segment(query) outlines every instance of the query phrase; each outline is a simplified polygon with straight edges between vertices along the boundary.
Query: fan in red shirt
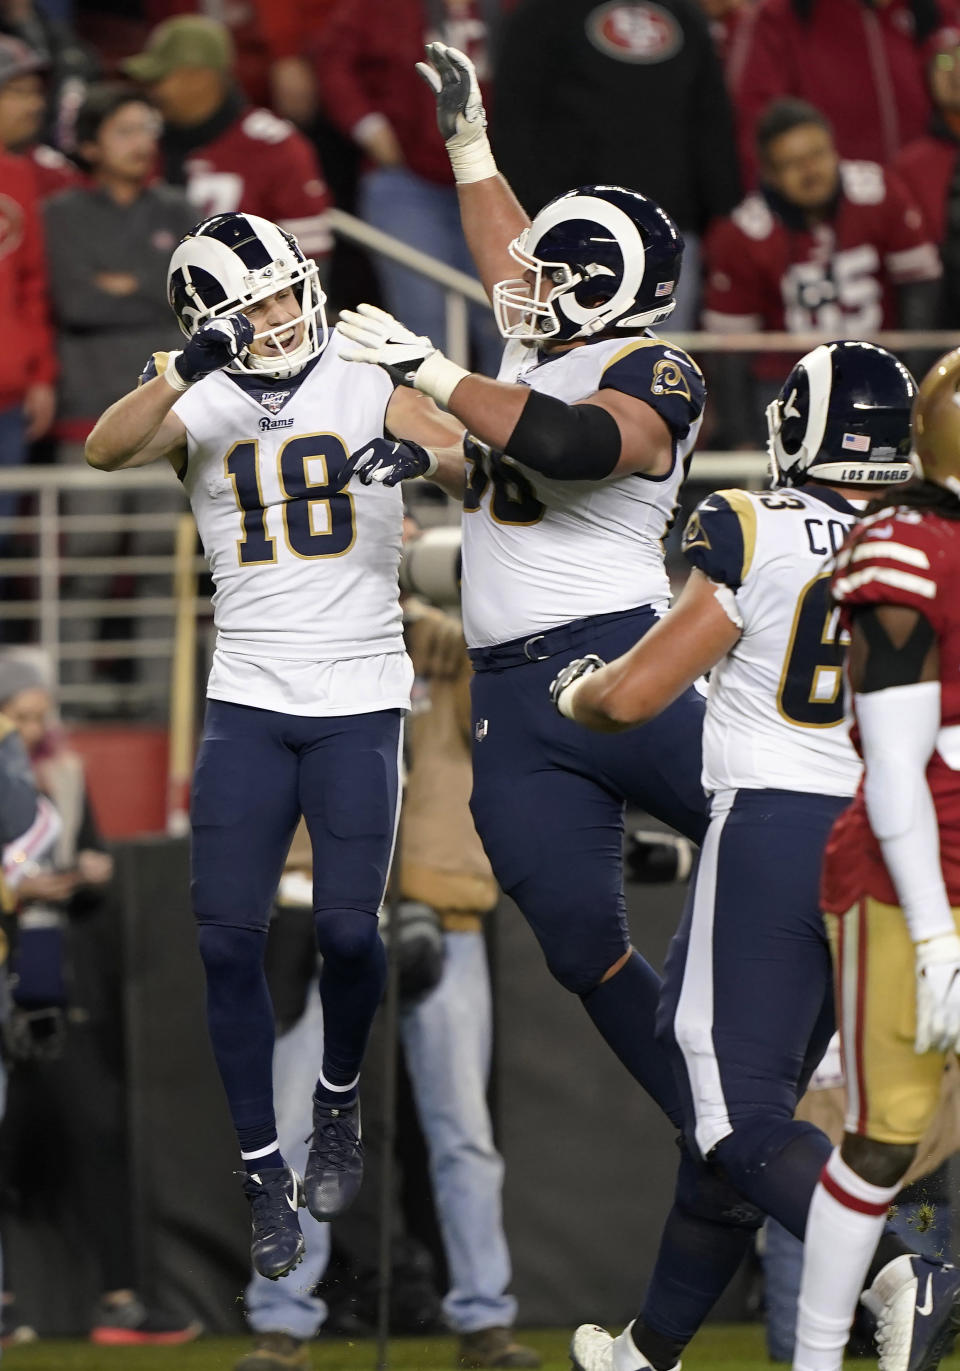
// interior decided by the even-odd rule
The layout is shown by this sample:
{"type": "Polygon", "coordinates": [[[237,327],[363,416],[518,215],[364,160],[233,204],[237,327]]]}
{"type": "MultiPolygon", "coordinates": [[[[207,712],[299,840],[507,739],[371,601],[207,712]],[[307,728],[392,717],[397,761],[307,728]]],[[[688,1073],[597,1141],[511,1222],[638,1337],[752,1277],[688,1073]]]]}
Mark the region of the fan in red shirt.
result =
{"type": "Polygon", "coordinates": [[[163,178],[174,185],[185,185],[200,218],[239,209],[272,220],[295,235],[308,255],[322,258],[330,249],[330,232],[325,218],[330,199],[313,147],[299,131],[267,109],[249,106],[232,78],[233,48],[228,30],[216,21],[197,15],[182,15],[166,21],[153,31],[144,51],[121,64],[126,73],[144,84],[166,120],[162,142],[163,178]]]}
{"type": "MultiPolygon", "coordinates": [[[[825,1164],[808,1217],[794,1367],[838,1371],[861,1285],[891,1203],[938,1103],[946,1057],[960,1045],[960,349],[941,359],[921,385],[913,416],[915,447],[925,478],[886,496],[880,509],[860,522],[838,554],[831,590],[851,642],[846,664],[855,724],[852,737],[864,761],[864,778],[852,804],[835,823],[826,851],[821,892],[833,953],[847,1098],[844,1139],[825,1164]]],[[[920,1366],[915,1354],[919,1326],[928,1337],[934,1296],[948,1288],[952,1310],[942,1329],[941,1353],[948,1351],[960,1317],[960,1272],[945,1266],[927,1279],[924,1306],[897,1337],[903,1366],[920,1366]]],[[[915,1257],[898,1258],[901,1277],[921,1279],[915,1257]]]]}
{"type": "Polygon", "coordinates": [[[728,87],[733,94],[738,89],[749,49],[753,23],[756,13],[757,0],[699,0],[700,6],[707,17],[718,57],[724,69],[728,87]]]}
{"type": "Polygon", "coordinates": [[[928,133],[907,145],[892,163],[892,169],[907,185],[920,207],[930,236],[939,247],[944,270],[941,312],[936,324],[943,328],[956,327],[960,322],[960,182],[957,175],[960,164],[960,35],[949,35],[934,56],[929,68],[929,80],[935,111],[928,133]]]}
{"type": "Polygon", "coordinates": [[[841,156],[887,164],[903,145],[924,133],[932,109],[926,82],[926,63],[943,27],[960,28],[960,10],[956,0],[760,0],[736,97],[740,126],[742,169],[748,185],[756,168],[754,140],[757,123],[772,100],[787,96],[803,98],[823,111],[833,126],[841,156]]]}
{"type": "MultiPolygon", "coordinates": [[[[787,98],[772,105],[758,127],[757,140],[763,183],[727,218],[715,222],[705,241],[707,280],[703,324],[709,330],[731,332],[783,330],[857,339],[884,327],[929,327],[938,307],[941,269],[937,251],[924,227],[921,212],[898,179],[874,163],[841,161],[828,123],[821,113],[802,101],[787,98]]],[[[717,386],[717,400],[729,442],[743,442],[757,437],[743,429],[750,417],[765,410],[746,394],[745,363],[730,357],[724,384],[717,386]]],[[[782,370],[782,356],[768,355],[757,359],[752,372],[761,389],[776,390],[782,370]]]]}
{"type": "Polygon", "coordinates": [[[44,123],[48,99],[45,78],[46,66],[43,58],[16,37],[0,34],[0,144],[9,151],[25,156],[32,164],[39,194],[42,198],[80,183],[83,178],[77,168],[57,149],[37,141],[44,123]]]}

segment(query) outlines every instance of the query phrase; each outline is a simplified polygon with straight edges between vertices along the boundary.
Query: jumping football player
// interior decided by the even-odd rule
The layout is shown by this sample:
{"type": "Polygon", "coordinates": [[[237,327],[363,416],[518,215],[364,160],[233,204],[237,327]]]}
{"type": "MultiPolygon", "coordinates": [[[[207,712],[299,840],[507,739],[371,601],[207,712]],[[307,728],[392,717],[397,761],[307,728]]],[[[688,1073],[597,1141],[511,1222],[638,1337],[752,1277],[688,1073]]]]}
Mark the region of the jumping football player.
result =
{"type": "Polygon", "coordinates": [[[351,453],[379,445],[392,452],[384,433],[447,445],[454,441],[452,421],[411,391],[395,391],[382,371],[347,366],[330,344],[317,270],[290,234],[258,216],[230,212],[201,222],[174,250],[167,279],[171,305],[187,340],[181,352],[154,355],[139,385],[103,414],[86,444],[89,464],[106,471],[170,459],[190,498],[213,578],[217,644],[207,689],[209,700],[192,793],[192,898],[206,980],[208,1028],[246,1168],[245,1191],[252,1207],[254,1267],[267,1278],[282,1276],[301,1259],[303,1244],[296,1208],[304,1202],[319,1221],[341,1212],[357,1193],[363,1169],[356,1084],[369,1027],[383,990],[385,963],[377,922],[395,835],[402,714],[408,707],[412,671],[403,647],[397,580],[402,526],[401,492],[381,485],[348,489],[351,453]],[[314,1100],[314,1133],[303,1182],[285,1163],[277,1144],[272,1095],[273,1014],[262,966],[268,916],[293,831],[302,812],[313,845],[315,925],[323,966],[324,1053],[314,1100]]]}
{"type": "MultiPolygon", "coordinates": [[[[795,1107],[833,1032],[834,1018],[829,949],[818,897],[823,852],[831,826],[856,789],[861,768],[844,726],[840,625],[828,598],[831,559],[862,509],[864,493],[909,480],[913,379],[896,357],[867,343],[821,345],[798,362],[768,412],[774,489],[756,493],[728,489],[702,501],[685,531],[684,550],[694,570],[674,610],[630,652],[606,667],[596,655],[576,660],[562,670],[550,688],[560,714],[607,733],[649,723],[702,673],[711,672],[704,730],[704,779],[712,813],[682,924],[668,954],[658,1025],[682,1086],[685,1137],[709,1171],[724,1175],[742,1195],[802,1239],[815,1186],[831,1145],[820,1129],[793,1119],[795,1107]]],[[[960,1273],[910,1254],[892,1232],[882,1237],[879,1224],[859,1274],[861,1284],[871,1258],[869,1304],[879,1316],[878,1342],[884,1371],[935,1365],[938,1329],[959,1317],[960,1273]],[[917,1272],[929,1277],[929,1318],[915,1301],[917,1272]]],[[[678,1306],[675,1295],[676,1241],[668,1225],[642,1313],[616,1340],[592,1324],[577,1330],[571,1353],[581,1371],[672,1369],[709,1306],[678,1306]]],[[[705,1297],[706,1282],[692,1278],[690,1285],[705,1297]]],[[[688,1276],[701,1254],[689,1251],[688,1276]]]]}
{"type": "Polygon", "coordinates": [[[699,842],[707,822],[699,771],[702,701],[693,689],[684,693],[654,729],[607,746],[557,718],[544,694],[559,655],[573,650],[620,653],[653,625],[670,600],[661,545],[701,422],[705,385],[691,357],[650,334],[672,312],[684,245],[672,220],[656,205],[633,191],[597,185],[552,200],[531,223],[492,162],[475,72],[463,53],[431,43],[427,65],[457,182],[466,237],[507,343],[499,381],[469,374],[389,316],[369,305],[341,316],[340,330],[356,344],[342,355],[385,367],[400,385],[411,384],[449,408],[468,430],[466,479],[459,458],[429,472],[411,462],[372,459],[365,477],[430,474],[463,497],[463,621],[473,666],[473,815],[500,885],[517,903],[536,934],[554,977],[575,994],[626,1067],[670,1111],[676,1096],[664,1055],[651,1048],[659,978],[629,943],[621,876],[623,804],[629,799],[699,842]]]}
{"type": "MultiPolygon", "coordinates": [[[[888,492],[884,508],[863,521],[840,552],[831,588],[843,624],[853,636],[848,661],[856,744],[864,760],[864,782],[831,833],[824,869],[823,900],[833,954],[848,1100],[843,1142],[826,1157],[807,1225],[794,1366],[801,1371],[839,1371],[863,1273],[870,1261],[877,1235],[938,1101],[946,1053],[960,1050],[960,691],[960,612],[956,593],[960,576],[960,350],[943,357],[922,383],[915,408],[915,443],[925,479],[907,490],[888,492]]],[[[942,1353],[960,1327],[960,1305],[946,1321],[938,1317],[936,1276],[916,1258],[904,1257],[888,1278],[888,1289],[912,1283],[921,1323],[935,1325],[942,1353]]]]}

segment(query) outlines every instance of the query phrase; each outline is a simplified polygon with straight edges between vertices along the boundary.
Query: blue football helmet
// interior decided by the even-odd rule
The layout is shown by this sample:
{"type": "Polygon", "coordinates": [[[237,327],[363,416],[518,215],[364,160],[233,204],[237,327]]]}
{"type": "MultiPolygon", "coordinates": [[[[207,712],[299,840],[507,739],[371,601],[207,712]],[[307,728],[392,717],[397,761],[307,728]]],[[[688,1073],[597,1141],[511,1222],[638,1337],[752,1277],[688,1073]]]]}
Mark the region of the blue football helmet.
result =
{"type": "Polygon", "coordinates": [[[767,407],[768,449],[774,486],[796,486],[811,478],[843,485],[875,486],[905,482],[918,474],[911,457],[911,411],[918,388],[911,373],[897,358],[883,348],[867,342],[841,341],[820,345],[800,359],[789,374],[776,399],[767,407]]]}
{"type": "Polygon", "coordinates": [[[531,342],[548,340],[565,341],[589,337],[608,329],[635,331],[663,322],[675,307],[674,295],[681,267],[684,242],[673,220],[658,205],[637,192],[614,186],[588,186],[570,191],[550,201],[510,245],[510,254],[528,275],[501,281],[493,287],[493,306],[501,335],[531,342]]]}
{"type": "Polygon", "coordinates": [[[265,373],[278,378],[295,375],[324,349],[328,334],[324,307],[325,295],[320,285],[316,263],[305,256],[294,236],[270,221],[252,214],[228,212],[204,220],[186,234],[172,254],[167,277],[168,298],[182,332],[189,338],[200,324],[213,318],[234,314],[286,288],[292,289],[299,302],[301,314],[280,329],[264,329],[254,337],[270,339],[279,351],[274,358],[246,351],[225,369],[233,371],[265,373]],[[288,334],[302,325],[300,342],[290,347],[288,334]]]}

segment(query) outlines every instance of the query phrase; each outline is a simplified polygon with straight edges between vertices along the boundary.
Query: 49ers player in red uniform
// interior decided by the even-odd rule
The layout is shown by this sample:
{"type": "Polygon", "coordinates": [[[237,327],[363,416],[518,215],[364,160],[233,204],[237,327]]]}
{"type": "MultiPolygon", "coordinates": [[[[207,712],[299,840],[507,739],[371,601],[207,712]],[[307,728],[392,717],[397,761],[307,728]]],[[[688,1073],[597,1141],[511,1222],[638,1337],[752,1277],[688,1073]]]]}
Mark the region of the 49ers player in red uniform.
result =
{"type": "MultiPolygon", "coordinates": [[[[960,1046],[960,409],[960,348],[942,359],[923,381],[914,409],[914,435],[925,480],[890,494],[885,508],[862,520],[839,553],[832,591],[852,640],[847,665],[855,722],[853,737],[866,765],[863,782],[852,805],[837,819],[826,852],[822,894],[835,962],[837,1011],[842,1037],[848,1094],[845,1136],[824,1167],[808,1216],[795,1360],[800,1371],[838,1371],[862,1280],[891,1203],[937,1105],[946,1055],[960,1046]]],[[[892,1264],[905,1281],[903,1298],[916,1303],[913,1331],[929,1338],[933,1302],[925,1300],[914,1258],[905,1255],[892,1264]]],[[[948,1310],[936,1339],[940,1354],[956,1333],[959,1312],[948,1310]]],[[[902,1366],[918,1371],[930,1361],[914,1359],[904,1337],[902,1366]]]]}

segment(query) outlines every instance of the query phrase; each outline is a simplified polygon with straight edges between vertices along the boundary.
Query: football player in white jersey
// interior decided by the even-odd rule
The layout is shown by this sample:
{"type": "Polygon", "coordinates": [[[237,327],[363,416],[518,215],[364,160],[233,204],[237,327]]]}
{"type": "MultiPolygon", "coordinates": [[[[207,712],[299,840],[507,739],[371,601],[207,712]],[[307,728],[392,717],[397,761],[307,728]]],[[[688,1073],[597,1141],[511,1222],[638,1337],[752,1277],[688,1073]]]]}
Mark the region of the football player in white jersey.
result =
{"type": "Polygon", "coordinates": [[[404,651],[397,579],[402,527],[401,494],[386,483],[348,488],[357,454],[400,451],[427,461],[425,450],[387,441],[385,434],[448,446],[460,430],[421,395],[395,390],[383,372],[346,365],[330,343],[317,270],[290,234],[257,216],[231,212],[205,220],[173,252],[168,275],[169,300],[187,340],[181,352],[154,355],[137,387],[102,414],[86,445],[89,464],[107,471],[170,459],[189,495],[215,585],[214,612],[218,634],[192,796],[192,899],[206,979],[208,1027],[246,1169],[244,1187],[252,1208],[254,1266],[263,1276],[278,1278],[299,1262],[304,1247],[296,1210],[303,1201],[319,1221],[340,1212],[355,1196],[363,1172],[356,1084],[369,1027],[383,990],[385,963],[377,922],[395,835],[402,714],[408,707],[412,669],[404,651]],[[324,1053],[314,1100],[314,1135],[303,1181],[286,1165],[277,1144],[272,1095],[273,1014],[262,967],[268,916],[292,834],[302,812],[313,844],[315,925],[323,964],[324,1053]]]}
{"type": "MultiPolygon", "coordinates": [[[[829,829],[856,789],[862,771],[845,722],[838,617],[828,597],[832,558],[863,505],[863,494],[912,478],[910,415],[916,388],[910,373],[892,355],[869,344],[846,342],[820,346],[797,363],[769,411],[774,489],[760,492],[721,490],[702,502],[687,525],[683,548],[693,569],[677,605],[634,649],[607,666],[596,656],[574,660],[559,673],[550,690],[561,715],[608,733],[650,722],[702,673],[711,671],[704,730],[704,781],[712,813],[683,920],[668,955],[658,1025],[682,1086],[685,1137],[703,1164],[726,1177],[742,1195],[802,1239],[811,1198],[832,1146],[820,1129],[793,1119],[794,1108],[835,1029],[830,954],[819,902],[820,869],[829,829]]],[[[672,1369],[696,1327],[690,1305],[684,1323],[663,1318],[678,1269],[706,1296],[708,1281],[698,1279],[696,1248],[679,1249],[668,1221],[642,1313],[616,1340],[592,1324],[576,1331],[572,1359],[584,1371],[672,1369]]],[[[921,1359],[960,1303],[960,1272],[917,1258],[899,1263],[907,1250],[891,1231],[877,1249],[866,1300],[881,1319],[881,1368],[906,1371],[913,1324],[917,1268],[928,1274],[937,1312],[923,1321],[909,1367],[936,1364],[921,1359]]]]}
{"type": "Polygon", "coordinates": [[[389,316],[369,305],[341,315],[340,330],[356,343],[343,356],[375,364],[447,406],[467,429],[466,462],[446,461],[430,471],[412,461],[373,458],[366,476],[429,474],[463,498],[462,616],[473,666],[473,816],[498,880],[529,920],[555,977],[579,998],[613,1050],[669,1114],[678,1118],[675,1089],[665,1057],[651,1048],[659,978],[630,945],[622,886],[623,802],[634,802],[698,841],[707,823],[700,777],[701,698],[690,689],[654,729],[608,747],[557,718],[544,694],[559,655],[573,650],[619,653],[653,625],[670,600],[662,546],[701,420],[705,392],[702,375],[691,357],[649,333],[672,312],[684,245],[670,217],[640,193],[613,186],[589,186],[556,198],[530,221],[492,161],[475,72],[462,52],[432,43],[422,70],[438,94],[438,117],[456,175],[465,234],[507,344],[498,381],[467,373],[389,316]]]}

